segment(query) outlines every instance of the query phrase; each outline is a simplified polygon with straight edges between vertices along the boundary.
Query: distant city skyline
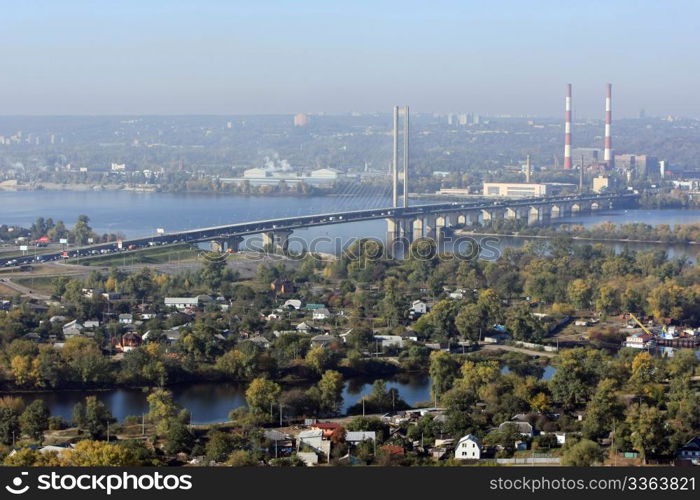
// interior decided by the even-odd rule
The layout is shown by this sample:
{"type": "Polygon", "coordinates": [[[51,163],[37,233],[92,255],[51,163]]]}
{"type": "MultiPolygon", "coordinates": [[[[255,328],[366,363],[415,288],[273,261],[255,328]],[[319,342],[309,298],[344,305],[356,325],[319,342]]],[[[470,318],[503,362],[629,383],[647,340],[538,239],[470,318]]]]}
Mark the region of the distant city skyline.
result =
{"type": "Polygon", "coordinates": [[[604,119],[605,84],[613,83],[613,119],[637,117],[643,108],[648,116],[700,116],[700,103],[696,91],[700,83],[700,69],[688,54],[700,41],[695,25],[700,4],[685,0],[663,2],[623,0],[616,2],[597,0],[568,5],[552,0],[521,2],[513,0],[412,2],[328,2],[303,0],[285,5],[270,1],[245,2],[209,0],[92,2],[35,0],[4,5],[0,19],[3,70],[0,74],[0,115],[201,114],[219,115],[372,112],[389,112],[393,104],[410,104],[415,113],[468,111],[485,115],[564,116],[565,84],[573,84],[573,119],[604,119]]]}

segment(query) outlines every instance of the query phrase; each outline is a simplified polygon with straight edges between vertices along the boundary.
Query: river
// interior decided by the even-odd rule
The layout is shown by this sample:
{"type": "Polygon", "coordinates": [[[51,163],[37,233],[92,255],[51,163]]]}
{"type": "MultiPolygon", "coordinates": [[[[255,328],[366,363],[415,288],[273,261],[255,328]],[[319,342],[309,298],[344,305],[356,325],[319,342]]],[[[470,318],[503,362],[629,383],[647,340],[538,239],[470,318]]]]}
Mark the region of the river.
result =
{"type": "MultiPolygon", "coordinates": [[[[308,197],[304,198],[160,193],[142,193],[121,191],[87,192],[44,191],[0,192],[0,223],[28,227],[39,216],[62,220],[70,227],[80,214],[87,214],[96,232],[122,232],[130,237],[154,234],[157,226],[171,231],[253,220],[364,208],[390,206],[389,197],[361,198],[308,197]]],[[[224,421],[230,410],[245,405],[245,386],[238,384],[212,384],[200,383],[171,387],[176,402],[191,411],[193,423],[202,424],[224,421]]],[[[129,415],[140,415],[147,410],[146,395],[142,390],[121,388],[91,393],[84,391],[65,391],[23,395],[28,402],[39,397],[47,402],[53,414],[70,420],[73,405],[92,393],[106,403],[116,418],[120,420],[129,415]]],[[[558,220],[590,226],[605,221],[616,223],[643,222],[650,224],[685,224],[700,221],[700,210],[640,210],[600,211],[596,214],[558,220]]],[[[359,237],[386,238],[386,226],[383,220],[378,220],[298,230],[294,233],[307,241],[318,237],[339,239],[344,242],[359,237]]],[[[388,381],[388,388],[397,388],[402,398],[411,405],[430,400],[430,379],[424,376],[396,378],[388,381]]],[[[371,391],[371,381],[351,380],[345,384],[342,408],[344,412],[371,391]]],[[[670,256],[684,256],[695,259],[696,247],[684,246],[673,247],[644,243],[614,244],[614,248],[666,248],[670,256]]],[[[528,239],[500,236],[498,248],[524,245],[528,239]]],[[[320,251],[336,251],[336,244],[316,247],[320,251]]],[[[551,377],[553,369],[548,366],[543,376],[544,380],[551,377]]],[[[420,203],[430,203],[423,198],[420,203]]]]}
{"type": "MultiPolygon", "coordinates": [[[[246,406],[245,397],[246,384],[236,383],[196,383],[176,385],[167,388],[172,391],[175,402],[191,412],[191,423],[196,424],[211,424],[225,421],[231,410],[246,406]]],[[[61,391],[20,394],[27,404],[37,399],[41,399],[45,401],[53,416],[60,416],[70,422],[74,404],[84,401],[85,396],[94,395],[108,407],[114,417],[121,421],[128,416],[140,416],[148,411],[147,393],[141,389],[120,388],[104,391],[61,391]]],[[[431,400],[431,380],[427,375],[409,374],[392,377],[386,381],[387,389],[395,388],[399,391],[399,396],[411,406],[431,400]]],[[[349,408],[361,401],[362,397],[370,394],[372,387],[372,380],[358,378],[347,380],[343,389],[341,411],[345,414],[349,408]]],[[[541,380],[550,380],[555,372],[554,366],[548,365],[543,368],[541,380]]],[[[310,384],[300,384],[284,388],[288,390],[298,388],[307,389],[310,384]]],[[[501,371],[505,374],[511,371],[506,365],[501,371]]]]}
{"type": "MultiPolygon", "coordinates": [[[[148,193],[124,191],[0,191],[0,224],[28,226],[39,216],[62,220],[70,227],[81,213],[89,215],[92,227],[99,233],[121,232],[130,238],[155,234],[157,228],[173,231],[238,222],[347,210],[390,206],[390,197],[276,197],[170,193],[148,193]]],[[[386,223],[382,220],[369,221],[295,230],[294,237],[306,242],[324,240],[314,247],[317,251],[334,253],[348,242],[361,237],[370,237],[386,240],[386,223]]],[[[600,212],[590,215],[560,219],[556,222],[575,223],[590,226],[606,221],[621,224],[632,222],[673,225],[700,222],[700,210],[669,209],[665,210],[630,209],[600,212]]],[[[668,246],[669,255],[695,258],[696,247],[668,246]]],[[[522,246],[528,239],[500,236],[496,247],[522,246]]],[[[615,244],[615,248],[659,248],[659,245],[644,243],[615,244]]],[[[414,203],[430,203],[436,200],[422,199],[414,203]]],[[[298,251],[294,241],[289,248],[298,251]]],[[[459,201],[451,198],[439,201],[459,201]]]]}

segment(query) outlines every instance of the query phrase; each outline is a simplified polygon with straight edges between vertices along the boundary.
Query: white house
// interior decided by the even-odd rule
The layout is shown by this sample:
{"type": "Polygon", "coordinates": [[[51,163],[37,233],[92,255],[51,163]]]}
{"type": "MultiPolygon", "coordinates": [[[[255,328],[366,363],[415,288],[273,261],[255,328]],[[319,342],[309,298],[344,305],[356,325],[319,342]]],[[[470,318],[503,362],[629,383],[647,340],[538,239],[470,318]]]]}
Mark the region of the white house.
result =
{"type": "Polygon", "coordinates": [[[118,322],[121,324],[126,324],[124,325],[132,324],[133,322],[133,315],[129,313],[124,313],[126,314],[119,314],[118,318],[118,322]]]}
{"type": "Polygon", "coordinates": [[[481,458],[481,451],[482,445],[480,440],[475,436],[471,434],[468,434],[459,440],[455,448],[455,459],[473,459],[477,460],[481,458]]]}
{"type": "Polygon", "coordinates": [[[376,439],[376,431],[347,431],[345,439],[346,443],[356,445],[364,441],[368,440],[374,442],[376,439]]]}
{"type": "Polygon", "coordinates": [[[416,300],[412,302],[411,312],[412,311],[415,313],[422,314],[426,314],[428,310],[428,308],[427,304],[423,301],[419,300],[416,300]]]}
{"type": "Polygon", "coordinates": [[[164,305],[167,307],[174,307],[179,310],[183,310],[191,308],[196,308],[205,303],[211,301],[211,297],[204,295],[199,295],[195,297],[166,297],[164,300],[164,305]]]}
{"type": "Polygon", "coordinates": [[[394,347],[403,348],[403,339],[401,336],[393,335],[374,335],[374,339],[380,341],[382,348],[389,347],[394,347]]]}
{"type": "Polygon", "coordinates": [[[330,311],[326,308],[321,308],[317,309],[314,309],[312,313],[312,318],[315,320],[324,320],[328,319],[332,316],[331,315],[330,311]]]}
{"type": "Polygon", "coordinates": [[[289,299],[282,305],[286,308],[292,308],[296,310],[297,310],[301,309],[302,305],[302,301],[298,299],[289,299]]]}
{"type": "Polygon", "coordinates": [[[83,326],[78,320],[74,320],[65,324],[62,329],[63,330],[63,334],[66,339],[82,334],[83,326]]]}

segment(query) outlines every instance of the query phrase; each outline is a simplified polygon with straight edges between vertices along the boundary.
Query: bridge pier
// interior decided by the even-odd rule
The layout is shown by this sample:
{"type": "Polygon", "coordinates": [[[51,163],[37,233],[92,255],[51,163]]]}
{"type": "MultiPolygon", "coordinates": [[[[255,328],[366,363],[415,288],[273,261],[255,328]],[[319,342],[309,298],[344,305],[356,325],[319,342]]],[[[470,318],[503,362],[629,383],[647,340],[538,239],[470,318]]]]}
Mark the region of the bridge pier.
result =
{"type": "Polygon", "coordinates": [[[413,242],[414,228],[414,220],[411,218],[402,218],[398,219],[394,218],[387,218],[387,237],[386,246],[388,250],[392,255],[396,255],[405,253],[413,242]]]}
{"type": "Polygon", "coordinates": [[[262,239],[263,249],[270,252],[275,253],[277,252],[286,253],[288,248],[288,238],[294,232],[291,230],[277,230],[275,231],[269,231],[262,233],[262,239]]]}
{"type": "Polygon", "coordinates": [[[234,253],[239,251],[240,244],[245,239],[241,236],[231,236],[231,237],[212,240],[210,242],[210,248],[212,252],[222,253],[228,250],[229,251],[234,253]]]}

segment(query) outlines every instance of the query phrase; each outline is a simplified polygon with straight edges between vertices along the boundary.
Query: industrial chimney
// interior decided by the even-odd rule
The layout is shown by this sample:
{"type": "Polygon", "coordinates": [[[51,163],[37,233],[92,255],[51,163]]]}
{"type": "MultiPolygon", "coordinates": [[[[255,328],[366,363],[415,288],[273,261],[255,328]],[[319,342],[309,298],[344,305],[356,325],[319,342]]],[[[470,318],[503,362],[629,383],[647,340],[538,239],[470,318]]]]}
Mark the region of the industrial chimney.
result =
{"type": "Polygon", "coordinates": [[[605,104],[605,124],[604,147],[604,160],[607,168],[612,168],[614,163],[612,155],[611,126],[611,107],[612,85],[608,82],[605,104]]]}
{"type": "Polygon", "coordinates": [[[572,84],[567,84],[567,91],[565,101],[565,136],[564,159],[564,169],[571,169],[571,115],[571,108],[572,88],[572,84]]]}

